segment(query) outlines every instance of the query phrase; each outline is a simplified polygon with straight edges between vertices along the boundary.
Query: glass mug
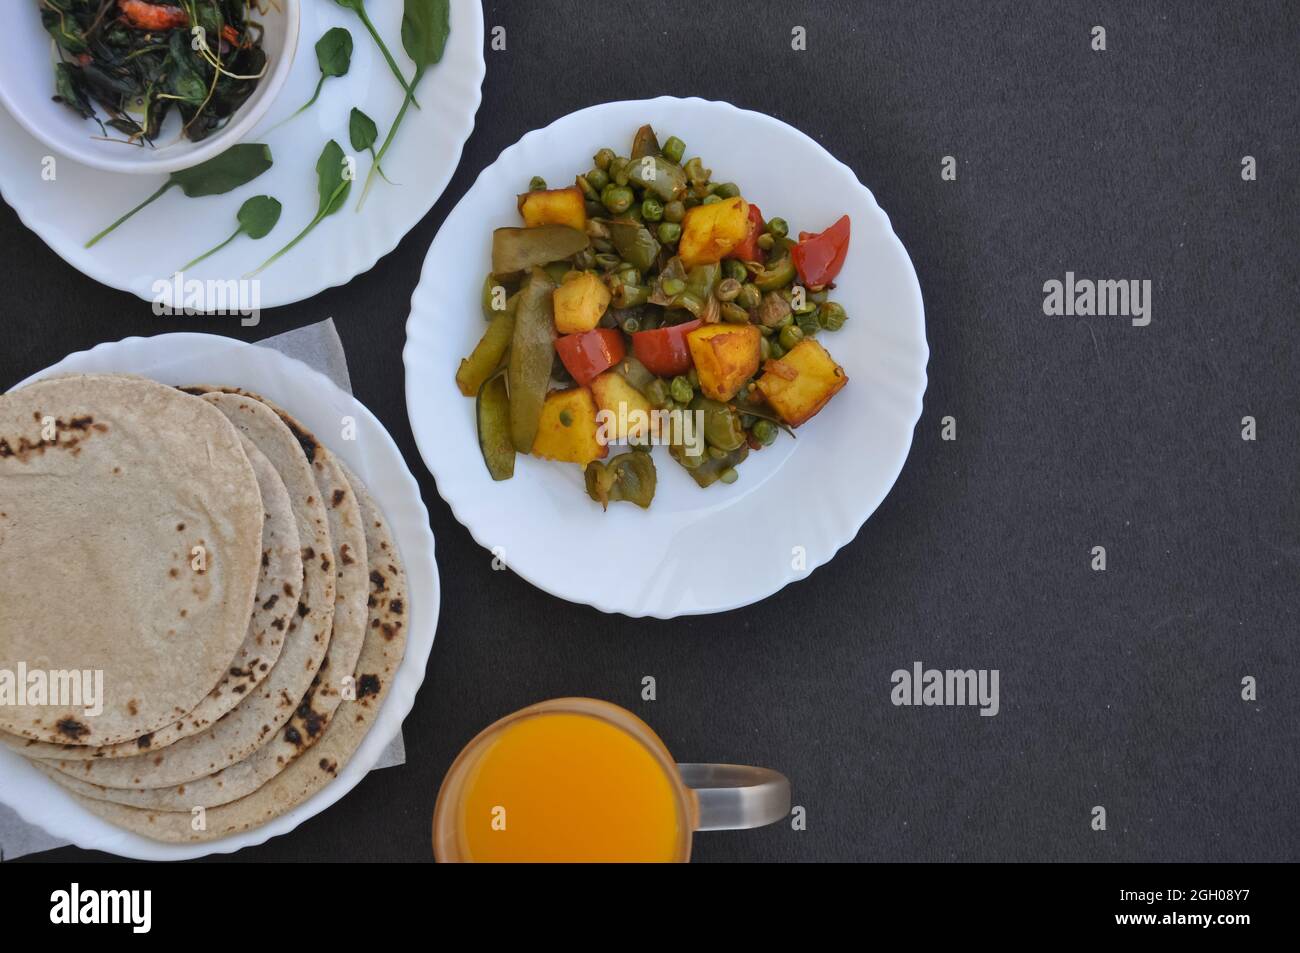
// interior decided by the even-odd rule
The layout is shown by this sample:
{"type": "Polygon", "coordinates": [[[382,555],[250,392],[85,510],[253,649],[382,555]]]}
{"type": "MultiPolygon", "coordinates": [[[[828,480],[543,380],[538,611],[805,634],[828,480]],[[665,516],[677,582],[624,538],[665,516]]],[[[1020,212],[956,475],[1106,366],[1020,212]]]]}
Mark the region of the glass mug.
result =
{"type": "Polygon", "coordinates": [[[675,763],[662,741],[646,723],[624,708],[595,699],[574,697],[543,701],[506,716],[479,733],[457,757],[440,787],[433,818],[433,850],[438,862],[618,862],[689,861],[694,831],[755,828],[786,818],[791,808],[788,778],[773,770],[732,765],[675,763]]]}

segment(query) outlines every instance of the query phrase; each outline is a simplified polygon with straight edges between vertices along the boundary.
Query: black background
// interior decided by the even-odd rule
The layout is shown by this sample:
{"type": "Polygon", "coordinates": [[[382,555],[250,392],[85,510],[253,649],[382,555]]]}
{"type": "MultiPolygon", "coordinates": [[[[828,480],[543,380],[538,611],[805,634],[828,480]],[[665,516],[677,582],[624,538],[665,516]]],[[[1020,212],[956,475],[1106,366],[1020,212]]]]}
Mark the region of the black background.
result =
{"type": "MultiPolygon", "coordinates": [[[[266,313],[256,330],[224,320],[155,318],[145,302],[101,287],[67,267],[6,208],[0,214],[5,266],[0,388],[96,342],[189,328],[255,338],[334,316],[346,346],[356,395],[387,424],[420,480],[437,540],[444,608],[425,683],[405,727],[408,764],[372,774],[334,808],[235,860],[426,860],[435,789],[458,749],[490,720],[533,701],[571,693],[603,697],[642,714],[680,759],[768,764],[789,774],[809,827],[697,835],[697,860],[1295,860],[1300,853],[1295,580],[1300,551],[1294,483],[1300,462],[1297,333],[1300,8],[1293,3],[587,2],[485,3],[485,25],[506,27],[508,51],[488,51],[483,104],[457,174],[433,212],[369,273],[307,302],[266,313]],[[915,264],[926,303],[930,383],[910,458],[891,495],[835,561],[762,603],[729,614],[667,622],[611,617],[549,597],[491,563],[440,500],[409,435],[400,368],[404,323],[424,255],[443,218],[488,163],[524,133],[584,105],[667,94],[727,100],[795,124],[852,167],[886,210],[915,264]],[[889,674],[918,660],[935,667],[1000,669],[1001,714],[983,719],[973,709],[892,707],[889,674]],[[1065,274],[1153,281],[1153,323],[1137,329],[1122,318],[1044,317],[1042,283],[1065,274]],[[639,701],[641,676],[657,677],[659,701],[639,701]],[[958,158],[958,181],[940,181],[942,156],[958,158]],[[1259,679],[1258,702],[1240,700],[1244,675],[1259,679]],[[1241,180],[1241,156],[1258,159],[1258,182],[1241,180]],[[1106,26],[1107,52],[1089,49],[1093,24],[1106,26]],[[1089,569],[1092,546],[1107,547],[1107,572],[1089,569]],[[1109,830],[1090,830],[1092,806],[1106,806],[1109,830]],[[790,50],[793,25],[807,27],[808,51],[790,50]],[[1244,415],[1258,419],[1258,441],[1240,439],[1244,415]],[[939,439],[943,416],[957,418],[958,440],[939,439]]],[[[67,860],[98,856],[69,848],[39,856],[67,860]]],[[[790,170],[792,192],[818,186],[790,170]]]]}

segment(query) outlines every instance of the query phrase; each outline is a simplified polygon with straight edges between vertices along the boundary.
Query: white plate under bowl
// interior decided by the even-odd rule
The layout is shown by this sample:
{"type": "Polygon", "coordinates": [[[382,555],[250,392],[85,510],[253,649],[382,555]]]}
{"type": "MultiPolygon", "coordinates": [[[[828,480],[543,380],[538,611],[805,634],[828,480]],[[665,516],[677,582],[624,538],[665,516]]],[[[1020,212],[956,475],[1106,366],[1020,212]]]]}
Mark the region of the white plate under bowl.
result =
{"type": "Polygon", "coordinates": [[[662,618],[727,610],[757,602],[826,562],[853,537],[892,487],[905,461],[922,407],[928,356],[921,293],[911,261],[884,213],[853,172],[808,136],[777,119],[720,102],[664,97],[652,100],[612,102],[580,110],[528,135],[502,153],[449,215],[429,252],[408,320],[405,351],[407,405],[415,438],[444,500],[481,545],[497,552],[508,568],[549,593],[605,611],[662,618]],[[650,510],[615,502],[606,513],[585,495],[580,467],[520,456],[512,480],[493,483],[478,450],[473,400],[461,396],[453,380],[458,365],[484,332],[479,294],[490,267],[490,238],[494,227],[520,224],[515,200],[535,174],[558,186],[591,167],[591,155],[605,145],[625,155],[636,128],[648,121],[663,139],[672,134],[686,141],[686,156],[701,156],[716,181],[734,181],[767,217],[784,216],[793,231],[820,231],[846,212],[852,217],[851,248],[831,298],[844,304],[850,319],[841,331],[818,336],[847,373],[850,381],[817,417],[741,464],[737,483],[700,489],[663,448],[655,450],[659,488],[650,510]]]}
{"type": "Polygon", "coordinates": [[[272,105],[288,78],[298,45],[301,0],[280,0],[264,14],[253,13],[251,19],[263,26],[262,46],[267,56],[268,69],[250,96],[222,128],[198,143],[183,138],[174,111],[154,147],[135,147],[107,140],[94,120],[83,118],[66,105],[54,101],[55,86],[53,41],[42,25],[38,0],[21,0],[0,37],[0,102],[27,132],[58,153],[88,166],[114,173],[163,175],[207,161],[245,138],[272,105]]]}
{"type": "Polygon", "coordinates": [[[368,773],[400,729],[423,680],[440,610],[440,587],[429,520],[417,484],[392,438],[369,410],[322,374],[275,350],[209,334],[175,333],[108,343],[72,355],[15,386],[60,373],[135,373],[172,385],[203,384],[241,387],[263,395],[293,414],[358,474],[387,518],[405,565],[409,580],[410,626],[405,653],[374,725],[336,779],[305,802],[263,826],[208,843],[188,845],[163,844],[120,829],[85,811],[64,791],[17,754],[0,747],[0,800],[26,821],[78,846],[145,860],[176,860],[235,851],[290,831],[342,798],[368,773]],[[356,440],[340,439],[343,417],[354,419],[356,440]]]}
{"type": "MultiPolygon", "coordinates": [[[[268,143],[275,166],[254,181],[226,195],[188,199],[175,188],[91,249],[83,246],[90,237],[157,190],[164,177],[110,174],[53,155],[55,178],[49,179],[49,148],[28,134],[5,110],[0,110],[0,192],[24,222],[70,265],[103,284],[155,301],[155,282],[169,279],[175,270],[227,238],[235,230],[237,209],[252,195],[268,194],[280,200],[284,211],[276,228],[259,242],[241,238],[184,275],[186,279],[224,282],[242,278],[291,240],[314,218],[319,203],[315,166],[325,144],[332,138],[350,155],[349,116],[354,105],[369,115],[385,137],[405,95],[358,16],[329,0],[302,3],[301,50],[273,107],[244,141],[268,143]],[[326,80],[318,102],[288,123],[275,127],[310,99],[320,75],[313,45],[325,31],[338,25],[351,31],[355,46],[348,75],[326,80]]],[[[379,180],[359,213],[356,205],[371,162],[367,153],[355,157],[358,178],[344,207],[318,225],[300,244],[257,277],[261,308],[268,309],[303,300],[371,269],[429,212],[450,180],[473,126],[485,71],[482,10],[479,0],[451,0],[449,37],[442,61],[428,72],[416,92],[421,108],[410,107],[383,165],[394,186],[379,180]]],[[[401,2],[368,3],[366,9],[408,78],[413,69],[400,41],[401,2]]]]}

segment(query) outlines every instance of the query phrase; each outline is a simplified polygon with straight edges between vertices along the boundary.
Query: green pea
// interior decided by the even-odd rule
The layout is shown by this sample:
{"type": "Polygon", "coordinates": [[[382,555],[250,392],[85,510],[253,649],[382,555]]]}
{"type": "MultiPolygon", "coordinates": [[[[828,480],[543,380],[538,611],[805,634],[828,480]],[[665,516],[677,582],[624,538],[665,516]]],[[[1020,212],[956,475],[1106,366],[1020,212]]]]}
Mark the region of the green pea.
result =
{"type": "Polygon", "coordinates": [[[777,237],[785,237],[788,233],[788,223],[782,218],[777,217],[772,219],[767,222],[766,230],[770,234],[777,237]]]}
{"type": "Polygon", "coordinates": [[[769,336],[764,336],[760,337],[760,361],[768,361],[772,356],[769,336]]]}
{"type": "Polygon", "coordinates": [[[547,189],[547,184],[545,179],[539,176],[534,176],[530,179],[529,186],[529,191],[542,191],[547,189]]]}
{"type": "Polygon", "coordinates": [[[601,238],[593,238],[590,245],[598,252],[609,254],[614,252],[614,246],[610,240],[601,238]]]}
{"type": "Polygon", "coordinates": [[[629,180],[628,171],[631,160],[625,157],[620,156],[616,156],[610,163],[607,171],[613,181],[620,186],[626,186],[629,180]]]}
{"type": "Polygon", "coordinates": [[[758,246],[764,250],[771,250],[774,245],[774,237],[769,233],[761,234],[757,240],[758,246]]]}
{"type": "Polygon", "coordinates": [[[741,288],[740,282],[731,277],[727,277],[720,282],[715,290],[715,295],[720,302],[730,302],[736,299],[740,292],[741,288]]]}
{"type": "Polygon", "coordinates": [[[661,288],[664,294],[670,298],[682,293],[686,287],[685,281],[675,278],[666,278],[661,283],[661,288]]]}
{"type": "MultiPolygon", "coordinates": [[[[810,299],[807,294],[805,288],[804,302],[801,307],[792,307],[796,314],[803,315],[807,315],[811,314],[817,310],[817,304],[810,299]]],[[[793,293],[790,300],[793,306],[793,293]]]]}
{"type": "Polygon", "coordinates": [[[767,342],[769,345],[770,351],[769,355],[770,359],[778,360],[785,356],[785,350],[778,341],[768,338],[767,342]]]}
{"type": "Polygon", "coordinates": [[[661,147],[661,152],[664,158],[673,163],[680,163],[685,150],[685,145],[683,141],[675,136],[670,136],[661,147]]]}
{"type": "Polygon", "coordinates": [[[688,179],[692,185],[703,185],[708,182],[711,172],[703,167],[702,160],[698,157],[693,157],[686,162],[684,166],[688,179]]]}
{"type": "Polygon", "coordinates": [[[847,319],[847,315],[844,308],[838,303],[829,301],[820,306],[817,313],[818,326],[828,331],[836,331],[842,328],[847,319]]]}
{"type": "Polygon", "coordinates": [[[703,199],[701,204],[706,205],[718,203],[723,200],[716,194],[709,194],[703,199]]]}
{"type": "Polygon", "coordinates": [[[621,327],[626,334],[634,334],[640,330],[640,321],[634,316],[630,316],[622,320],[621,327]]]}
{"type": "Polygon", "coordinates": [[[726,458],[728,455],[728,451],[710,445],[707,449],[708,456],[713,459],[720,460],[726,458]]]}
{"type": "Polygon", "coordinates": [[[691,385],[690,381],[684,376],[678,376],[673,378],[670,388],[670,394],[675,401],[682,403],[687,403],[694,397],[694,389],[691,385]]]}
{"type": "Polygon", "coordinates": [[[692,366],[688,371],[686,376],[693,389],[698,389],[700,385],[700,381],[697,369],[692,366]]]}
{"type": "Polygon", "coordinates": [[[782,348],[788,351],[794,348],[804,337],[803,331],[795,324],[789,324],[780,331],[779,338],[779,342],[782,348]]]}
{"type": "Polygon", "coordinates": [[[737,259],[725,259],[722,264],[722,273],[724,278],[730,278],[739,283],[745,282],[748,276],[748,272],[743,262],[737,259]]]}
{"type": "Polygon", "coordinates": [[[581,250],[573,256],[573,263],[575,268],[581,271],[589,270],[596,267],[596,257],[594,252],[590,247],[581,250]]]}
{"type": "Polygon", "coordinates": [[[752,436],[761,444],[765,446],[770,446],[775,440],[778,433],[778,429],[772,422],[765,419],[759,419],[754,422],[751,432],[752,436]]]}
{"type": "Polygon", "coordinates": [[[599,190],[595,188],[585,176],[577,176],[576,183],[579,187],[587,200],[599,200],[599,190]]]}
{"type": "Polygon", "coordinates": [[[738,478],[738,471],[733,467],[728,467],[719,474],[719,481],[725,484],[734,484],[738,478]]]}
{"type": "Polygon", "coordinates": [[[607,171],[611,162],[615,157],[615,154],[612,149],[606,148],[601,148],[593,157],[594,166],[603,171],[607,171]]]}
{"type": "Polygon", "coordinates": [[[609,176],[605,170],[598,168],[594,168],[587,173],[585,177],[589,184],[598,192],[604,188],[609,182],[609,176]]]}
{"type": "Polygon", "coordinates": [[[616,270],[616,276],[619,282],[626,285],[636,285],[640,283],[640,273],[634,268],[626,265],[616,270]]]}
{"type": "Polygon", "coordinates": [[[741,194],[739,186],[734,183],[727,182],[717,186],[713,194],[718,196],[722,199],[727,199],[739,196],[741,194]]]}
{"type": "Polygon", "coordinates": [[[749,324],[749,314],[747,310],[737,305],[733,302],[724,302],[721,306],[720,312],[723,320],[728,323],[739,324],[749,324]]]}
{"type": "Polygon", "coordinates": [[[634,197],[631,189],[621,185],[610,184],[601,192],[601,201],[609,212],[616,215],[626,212],[632,204],[634,197]]]}
{"type": "Polygon", "coordinates": [[[667,203],[663,209],[663,219],[672,223],[680,223],[684,217],[686,209],[684,205],[681,201],[675,200],[667,203]]]}
{"type": "Polygon", "coordinates": [[[674,244],[680,239],[681,231],[681,225],[670,222],[663,222],[658,225],[657,234],[658,240],[664,244],[674,244]]]}
{"type": "Polygon", "coordinates": [[[757,308],[761,302],[762,297],[762,293],[755,284],[748,282],[742,285],[740,292],[737,297],[736,302],[739,306],[748,309],[757,308]]]}
{"type": "Polygon", "coordinates": [[[584,207],[588,218],[594,218],[603,216],[606,211],[602,203],[598,200],[589,200],[584,203],[584,207]]]}
{"type": "Polygon", "coordinates": [[[565,409],[560,412],[559,419],[561,424],[566,427],[572,426],[573,418],[571,411],[565,409]]]}
{"type": "Polygon", "coordinates": [[[652,197],[645,199],[641,205],[641,213],[644,220],[651,222],[657,222],[663,217],[664,207],[660,201],[652,197]]]}

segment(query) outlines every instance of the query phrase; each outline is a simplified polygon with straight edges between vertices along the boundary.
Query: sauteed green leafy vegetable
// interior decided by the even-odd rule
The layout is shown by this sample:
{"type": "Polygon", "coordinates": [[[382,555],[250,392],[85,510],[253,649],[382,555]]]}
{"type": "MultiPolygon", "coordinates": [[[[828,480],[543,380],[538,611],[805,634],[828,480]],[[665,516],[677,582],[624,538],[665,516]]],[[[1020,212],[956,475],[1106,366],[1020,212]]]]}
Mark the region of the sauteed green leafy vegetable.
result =
{"type": "Polygon", "coordinates": [[[55,97],[85,118],[97,120],[106,136],[110,128],[132,144],[154,143],[173,107],[179,112],[184,137],[199,142],[224,126],[255,89],[268,67],[262,44],[262,27],[250,18],[250,0],[179,0],[169,3],[146,0],[37,0],[43,24],[55,42],[60,59],[55,66],[55,97]]]}

